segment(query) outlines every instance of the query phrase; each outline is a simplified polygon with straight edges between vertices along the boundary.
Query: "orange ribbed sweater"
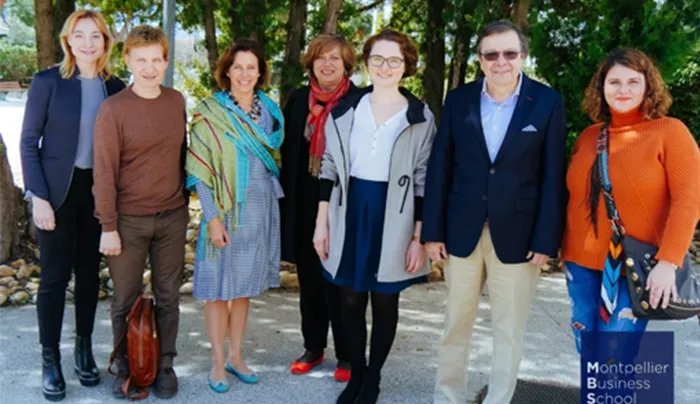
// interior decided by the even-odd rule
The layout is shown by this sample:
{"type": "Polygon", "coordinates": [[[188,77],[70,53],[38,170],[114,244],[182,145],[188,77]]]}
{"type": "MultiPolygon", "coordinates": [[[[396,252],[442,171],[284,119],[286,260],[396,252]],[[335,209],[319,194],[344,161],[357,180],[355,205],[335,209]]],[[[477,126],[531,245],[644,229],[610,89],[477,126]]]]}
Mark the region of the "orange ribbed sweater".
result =
{"type": "MultiPolygon", "coordinates": [[[[616,205],[628,235],[660,247],[656,258],[681,266],[691,241],[700,215],[700,151],[686,126],[679,120],[667,117],[651,120],[644,119],[638,110],[622,114],[613,113],[610,126],[609,173],[616,205]]],[[[589,216],[587,201],[590,169],[596,157],[596,141],[602,124],[596,124],[583,131],[575,144],[566,180],[569,193],[567,220],[562,249],[562,258],[588,268],[602,270],[612,232],[601,194],[597,215],[598,238],[596,238],[589,216]]]]}

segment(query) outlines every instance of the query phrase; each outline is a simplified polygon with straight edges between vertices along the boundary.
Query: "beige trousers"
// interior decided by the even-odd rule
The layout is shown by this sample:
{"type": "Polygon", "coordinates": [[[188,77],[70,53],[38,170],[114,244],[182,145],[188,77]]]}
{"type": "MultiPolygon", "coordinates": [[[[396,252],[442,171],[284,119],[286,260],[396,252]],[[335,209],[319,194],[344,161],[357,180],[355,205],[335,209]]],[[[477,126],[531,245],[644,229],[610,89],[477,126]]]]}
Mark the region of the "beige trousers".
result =
{"type": "Polygon", "coordinates": [[[536,290],[539,268],[529,263],[515,264],[504,264],[497,258],[487,224],[474,251],[468,258],[450,256],[445,268],[446,285],[448,290],[445,329],[439,349],[439,365],[437,375],[435,403],[446,403],[463,404],[467,402],[467,375],[473,326],[478,312],[479,299],[485,282],[488,286],[488,292],[491,309],[493,344],[491,370],[488,393],[483,404],[509,404],[514,392],[521,358],[526,321],[536,290]]]}

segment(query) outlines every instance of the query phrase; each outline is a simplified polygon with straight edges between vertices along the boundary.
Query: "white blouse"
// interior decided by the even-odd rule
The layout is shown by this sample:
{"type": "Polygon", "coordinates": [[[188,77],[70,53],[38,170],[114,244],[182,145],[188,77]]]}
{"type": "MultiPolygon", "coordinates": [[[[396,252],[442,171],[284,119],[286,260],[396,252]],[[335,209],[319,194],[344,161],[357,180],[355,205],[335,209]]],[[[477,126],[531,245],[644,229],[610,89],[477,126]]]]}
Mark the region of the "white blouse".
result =
{"type": "Polygon", "coordinates": [[[406,115],[407,105],[385,121],[381,126],[377,127],[370,104],[370,94],[366,94],[362,98],[355,110],[353,120],[354,120],[349,140],[350,156],[350,175],[359,179],[381,182],[389,181],[390,160],[395,140],[404,129],[409,126],[406,115]]]}

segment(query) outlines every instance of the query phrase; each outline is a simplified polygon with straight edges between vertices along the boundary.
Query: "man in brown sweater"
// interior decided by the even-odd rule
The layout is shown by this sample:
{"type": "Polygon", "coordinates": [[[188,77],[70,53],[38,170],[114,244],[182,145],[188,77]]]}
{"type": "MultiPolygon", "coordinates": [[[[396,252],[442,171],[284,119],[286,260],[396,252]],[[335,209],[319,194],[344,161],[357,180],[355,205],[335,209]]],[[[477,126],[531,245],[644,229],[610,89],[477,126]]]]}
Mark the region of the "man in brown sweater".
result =
{"type": "MultiPolygon", "coordinates": [[[[114,342],[116,347],[126,328],[126,317],[142,289],[142,278],[146,260],[149,253],[152,269],[152,287],[156,302],[156,314],[161,356],[153,394],[164,399],[177,394],[178,384],[173,368],[179,319],[179,293],[184,265],[184,250],[188,217],[184,187],[184,155],[186,148],[186,115],[184,99],[180,92],[160,86],[168,61],[168,41],[161,30],[147,26],[139,26],[130,31],[124,46],[124,58],[134,77],[134,83],[115,97],[111,97],[102,105],[96,121],[94,143],[94,193],[97,217],[103,225],[99,251],[108,256],[114,291],[111,313],[114,342]]],[[[113,395],[123,397],[121,385],[129,375],[125,343],[123,343],[112,370],[118,374],[113,386],[113,395]]]]}

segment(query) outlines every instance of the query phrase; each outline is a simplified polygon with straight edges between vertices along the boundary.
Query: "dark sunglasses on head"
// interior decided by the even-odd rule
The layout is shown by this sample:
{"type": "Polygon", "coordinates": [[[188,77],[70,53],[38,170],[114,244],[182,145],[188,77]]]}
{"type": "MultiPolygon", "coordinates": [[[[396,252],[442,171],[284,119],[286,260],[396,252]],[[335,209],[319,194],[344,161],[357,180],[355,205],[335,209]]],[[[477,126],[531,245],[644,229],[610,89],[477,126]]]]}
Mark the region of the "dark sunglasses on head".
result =
{"type": "Polygon", "coordinates": [[[509,50],[503,52],[491,51],[484,53],[480,53],[482,57],[488,61],[495,61],[499,59],[500,55],[503,55],[506,60],[515,60],[520,56],[521,52],[517,51],[509,50]]]}

